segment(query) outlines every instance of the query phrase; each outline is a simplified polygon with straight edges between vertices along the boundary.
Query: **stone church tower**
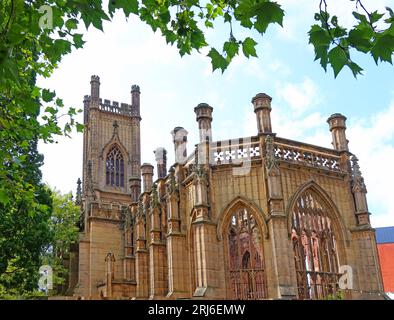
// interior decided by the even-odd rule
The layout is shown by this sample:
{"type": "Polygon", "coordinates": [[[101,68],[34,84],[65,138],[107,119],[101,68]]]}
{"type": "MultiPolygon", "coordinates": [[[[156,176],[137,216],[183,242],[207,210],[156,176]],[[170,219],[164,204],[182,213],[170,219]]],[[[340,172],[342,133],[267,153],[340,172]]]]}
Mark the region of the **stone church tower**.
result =
{"type": "Polygon", "coordinates": [[[162,148],[155,149],[157,180],[153,181],[154,165],[140,162],[140,92],[138,86],[131,86],[132,104],[102,101],[99,94],[100,80],[96,75],[91,77],[91,96],[85,96],[84,105],[85,124],[82,189],[79,184],[77,199],[82,209],[79,247],[70,263],[70,289],[75,296],[87,299],[301,299],[326,299],[340,294],[345,298],[378,298],[383,291],[374,230],[371,226],[366,198],[366,188],[356,156],[350,152],[346,135],[346,118],[339,113],[327,118],[332,137],[333,150],[276,136],[271,125],[271,96],[261,93],[252,98],[257,125],[256,135],[223,141],[214,141],[212,133],[213,108],[204,102],[194,108],[201,141],[187,153],[187,130],[178,126],[171,132],[174,145],[175,161],[167,170],[167,151],[162,148]]]}
{"type": "MultiPolygon", "coordinates": [[[[88,297],[96,297],[101,283],[104,287],[108,279],[104,279],[104,274],[110,273],[111,280],[119,272],[123,272],[121,279],[130,280],[134,265],[130,244],[124,237],[122,229],[126,213],[131,203],[138,201],[141,190],[140,167],[141,163],[140,132],[140,88],[134,84],[131,88],[131,104],[100,99],[100,80],[98,76],[91,76],[91,95],[84,97],[84,123],[85,127],[83,141],[83,193],[79,196],[82,207],[79,247],[78,278],[74,274],[70,283],[78,283],[75,289],[76,294],[88,297]],[[115,268],[114,256],[117,260],[115,268]]],[[[124,285],[127,291],[131,287],[126,280],[124,285]]]]}

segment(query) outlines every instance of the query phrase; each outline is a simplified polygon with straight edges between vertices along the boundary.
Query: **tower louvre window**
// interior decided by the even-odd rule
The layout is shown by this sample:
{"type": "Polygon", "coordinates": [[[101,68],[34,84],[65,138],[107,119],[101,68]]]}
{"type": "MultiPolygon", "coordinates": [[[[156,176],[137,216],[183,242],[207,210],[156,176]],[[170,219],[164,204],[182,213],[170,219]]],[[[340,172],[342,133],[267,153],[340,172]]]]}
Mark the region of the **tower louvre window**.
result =
{"type": "Polygon", "coordinates": [[[124,160],[123,156],[121,152],[117,146],[113,146],[108,153],[106,159],[106,185],[120,187],[124,187],[124,160]]]}

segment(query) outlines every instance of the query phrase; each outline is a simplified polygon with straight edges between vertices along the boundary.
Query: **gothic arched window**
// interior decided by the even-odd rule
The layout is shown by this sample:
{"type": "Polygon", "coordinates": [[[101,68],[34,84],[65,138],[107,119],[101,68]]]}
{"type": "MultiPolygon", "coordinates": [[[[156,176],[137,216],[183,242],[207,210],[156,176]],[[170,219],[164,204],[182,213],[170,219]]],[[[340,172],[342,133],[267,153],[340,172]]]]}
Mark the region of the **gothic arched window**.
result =
{"type": "Polygon", "coordinates": [[[338,270],[338,257],[337,244],[335,236],[333,216],[323,200],[317,193],[312,190],[307,190],[298,197],[292,211],[292,229],[291,238],[293,243],[299,299],[321,299],[337,293],[337,285],[339,277],[338,270]]]}
{"type": "Polygon", "coordinates": [[[120,187],[124,187],[124,161],[123,156],[121,152],[117,146],[113,146],[109,151],[106,158],[106,185],[120,187]]]}
{"type": "Polygon", "coordinates": [[[246,208],[240,208],[232,214],[227,228],[228,254],[228,272],[230,283],[230,294],[232,299],[262,299],[266,298],[265,281],[265,276],[263,264],[263,242],[260,228],[252,214],[246,208]]]}

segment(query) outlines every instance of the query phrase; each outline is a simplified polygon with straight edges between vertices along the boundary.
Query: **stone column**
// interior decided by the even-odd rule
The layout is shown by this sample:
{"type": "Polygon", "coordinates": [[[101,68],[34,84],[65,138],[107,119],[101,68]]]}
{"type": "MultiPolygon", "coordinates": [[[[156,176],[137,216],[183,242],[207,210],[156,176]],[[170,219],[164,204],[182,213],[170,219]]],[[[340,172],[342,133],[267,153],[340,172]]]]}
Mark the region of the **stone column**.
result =
{"type": "Polygon", "coordinates": [[[133,177],[129,179],[129,183],[131,192],[131,201],[134,203],[138,202],[139,194],[140,196],[141,184],[141,179],[138,177],[133,177]]]}
{"type": "Polygon", "coordinates": [[[90,85],[91,83],[91,101],[98,102],[100,97],[100,80],[99,76],[95,75],[92,75],[90,85]]]}
{"type": "MultiPolygon", "coordinates": [[[[143,200],[138,203],[138,207],[136,221],[136,255],[135,253],[136,261],[136,272],[136,280],[137,284],[136,293],[136,297],[142,299],[147,299],[149,296],[149,254],[146,245],[146,229],[147,221],[145,203],[143,200]]],[[[146,196],[144,194],[144,199],[146,196]]]]}
{"type": "Polygon", "coordinates": [[[341,114],[337,113],[335,113],[329,117],[327,121],[329,124],[330,130],[332,134],[332,144],[335,150],[342,151],[348,151],[348,141],[346,137],[346,117],[341,114]]]}
{"type": "Polygon", "coordinates": [[[141,163],[140,128],[141,117],[140,114],[140,87],[137,85],[132,85],[131,89],[132,115],[132,122],[131,126],[132,134],[132,142],[130,155],[131,165],[131,172],[130,183],[132,198],[132,202],[137,202],[141,191],[140,175],[141,175],[140,169],[141,163]]]}
{"type": "Polygon", "coordinates": [[[144,163],[141,167],[141,171],[143,182],[143,192],[150,192],[152,188],[153,182],[153,169],[154,169],[152,165],[148,163],[144,163]]]}
{"type": "Polygon", "coordinates": [[[264,141],[262,136],[261,143],[265,147],[261,149],[265,151],[265,169],[267,180],[268,198],[269,216],[268,227],[270,239],[272,246],[272,253],[274,268],[275,283],[276,289],[273,298],[286,299],[292,299],[296,297],[296,290],[297,286],[296,279],[296,275],[294,269],[294,255],[291,242],[288,235],[287,222],[287,217],[284,211],[283,194],[282,190],[281,175],[279,165],[274,155],[274,138],[269,134],[264,141]]]}
{"type": "Polygon", "coordinates": [[[126,210],[124,220],[124,232],[125,240],[124,238],[123,259],[123,280],[130,280],[135,281],[135,253],[136,247],[134,234],[135,230],[135,220],[137,213],[138,208],[137,203],[134,203],[126,210]]]}
{"type": "Polygon", "coordinates": [[[177,127],[170,133],[172,134],[175,152],[175,163],[182,164],[186,163],[187,155],[187,136],[188,132],[182,127],[177,127]]]}
{"type": "Polygon", "coordinates": [[[200,103],[197,107],[193,108],[196,114],[196,122],[197,120],[199,126],[199,130],[200,142],[203,142],[207,141],[211,142],[212,140],[212,130],[211,126],[212,120],[212,116],[213,108],[207,104],[205,103],[200,103]]]}
{"type": "Polygon", "coordinates": [[[272,98],[264,93],[260,93],[252,98],[252,103],[254,107],[254,111],[256,115],[258,134],[267,134],[272,133],[271,119],[270,115],[271,109],[271,104],[272,98]]]}
{"type": "Polygon", "coordinates": [[[220,287],[220,282],[221,276],[220,271],[221,267],[217,265],[215,258],[219,249],[216,234],[216,225],[212,220],[210,209],[211,204],[209,187],[210,177],[210,173],[209,164],[207,158],[209,155],[209,140],[205,140],[204,142],[199,144],[196,154],[197,163],[195,167],[194,178],[195,202],[193,207],[192,238],[194,252],[196,288],[193,295],[195,297],[205,297],[212,299],[223,297],[224,293],[220,287]]]}
{"type": "Polygon", "coordinates": [[[155,159],[157,163],[157,171],[158,179],[160,179],[164,178],[167,174],[167,151],[163,148],[159,147],[161,148],[157,148],[154,152],[155,156],[155,159]]]}
{"type": "Polygon", "coordinates": [[[175,173],[175,168],[170,168],[169,177],[166,183],[166,195],[167,217],[168,228],[167,241],[168,271],[168,291],[167,298],[177,299],[180,298],[189,298],[188,284],[187,283],[189,279],[188,253],[186,241],[186,234],[181,229],[181,224],[182,222],[180,210],[180,197],[179,190],[180,186],[175,173]]]}
{"type": "Polygon", "coordinates": [[[140,87],[137,85],[132,85],[131,90],[131,102],[132,108],[136,109],[135,110],[135,116],[140,116],[140,87]]]}
{"type": "Polygon", "coordinates": [[[115,260],[113,253],[108,253],[105,259],[106,268],[105,273],[106,271],[106,296],[107,298],[111,298],[113,296],[112,287],[112,281],[114,280],[115,260]]]}
{"type": "Polygon", "coordinates": [[[154,185],[151,192],[150,207],[150,219],[151,223],[150,234],[149,253],[150,261],[150,299],[162,298],[166,295],[168,290],[167,284],[167,259],[165,243],[162,240],[162,229],[160,217],[160,213],[161,207],[159,201],[156,184],[154,185]]]}

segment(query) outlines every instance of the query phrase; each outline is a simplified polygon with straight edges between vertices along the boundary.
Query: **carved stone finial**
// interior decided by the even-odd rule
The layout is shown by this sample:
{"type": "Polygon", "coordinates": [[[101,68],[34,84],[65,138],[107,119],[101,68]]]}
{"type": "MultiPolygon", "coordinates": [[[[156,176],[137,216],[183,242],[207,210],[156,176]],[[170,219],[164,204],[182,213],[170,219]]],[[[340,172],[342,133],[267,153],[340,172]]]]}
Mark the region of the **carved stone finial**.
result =
{"type": "Polygon", "coordinates": [[[194,173],[194,178],[196,182],[200,183],[204,181],[207,186],[208,184],[208,173],[204,165],[196,164],[192,166],[192,170],[194,173]]]}
{"type": "Polygon", "coordinates": [[[91,81],[100,81],[100,77],[97,75],[92,75],[91,77],[91,81]]]}
{"type": "Polygon", "coordinates": [[[93,194],[94,190],[93,189],[93,182],[92,165],[92,160],[88,160],[87,167],[87,182],[86,191],[89,193],[93,194]]]}
{"type": "Polygon", "coordinates": [[[169,171],[169,177],[166,183],[166,190],[168,194],[171,194],[177,191],[178,191],[178,186],[176,182],[175,175],[175,171],[173,167],[171,167],[169,171]]]}
{"type": "Polygon", "coordinates": [[[278,161],[275,157],[274,140],[271,136],[270,135],[266,137],[265,142],[266,147],[265,162],[266,167],[269,173],[270,172],[273,170],[277,170],[279,169],[278,165],[278,161]]]}
{"type": "Polygon", "coordinates": [[[355,192],[360,192],[367,193],[366,185],[365,184],[358,161],[358,159],[354,154],[351,158],[352,166],[352,191],[355,192]]]}
{"type": "Polygon", "coordinates": [[[115,257],[113,253],[111,252],[110,252],[106,255],[105,260],[105,262],[110,263],[110,266],[112,262],[115,262],[115,257]]]}
{"type": "Polygon", "coordinates": [[[137,214],[137,218],[142,219],[144,222],[146,218],[146,217],[143,203],[141,202],[143,201],[139,201],[138,203],[137,214]]]}
{"type": "Polygon", "coordinates": [[[119,126],[117,121],[116,119],[113,123],[113,129],[114,127],[113,131],[113,135],[118,135],[118,128],[119,126]]]}
{"type": "Polygon", "coordinates": [[[151,191],[151,195],[150,204],[151,208],[155,208],[159,206],[159,201],[157,189],[157,185],[155,184],[153,184],[151,191]]]}
{"type": "Polygon", "coordinates": [[[131,217],[131,212],[129,207],[124,205],[122,205],[121,210],[120,221],[120,225],[119,229],[123,230],[128,230],[130,229],[131,217]]]}
{"type": "Polygon", "coordinates": [[[77,205],[81,205],[82,203],[82,192],[81,183],[82,183],[80,178],[78,178],[77,183],[76,199],[75,204],[77,205]]]}
{"type": "Polygon", "coordinates": [[[136,92],[140,93],[140,87],[137,85],[132,85],[131,90],[131,92],[136,92]]]}

